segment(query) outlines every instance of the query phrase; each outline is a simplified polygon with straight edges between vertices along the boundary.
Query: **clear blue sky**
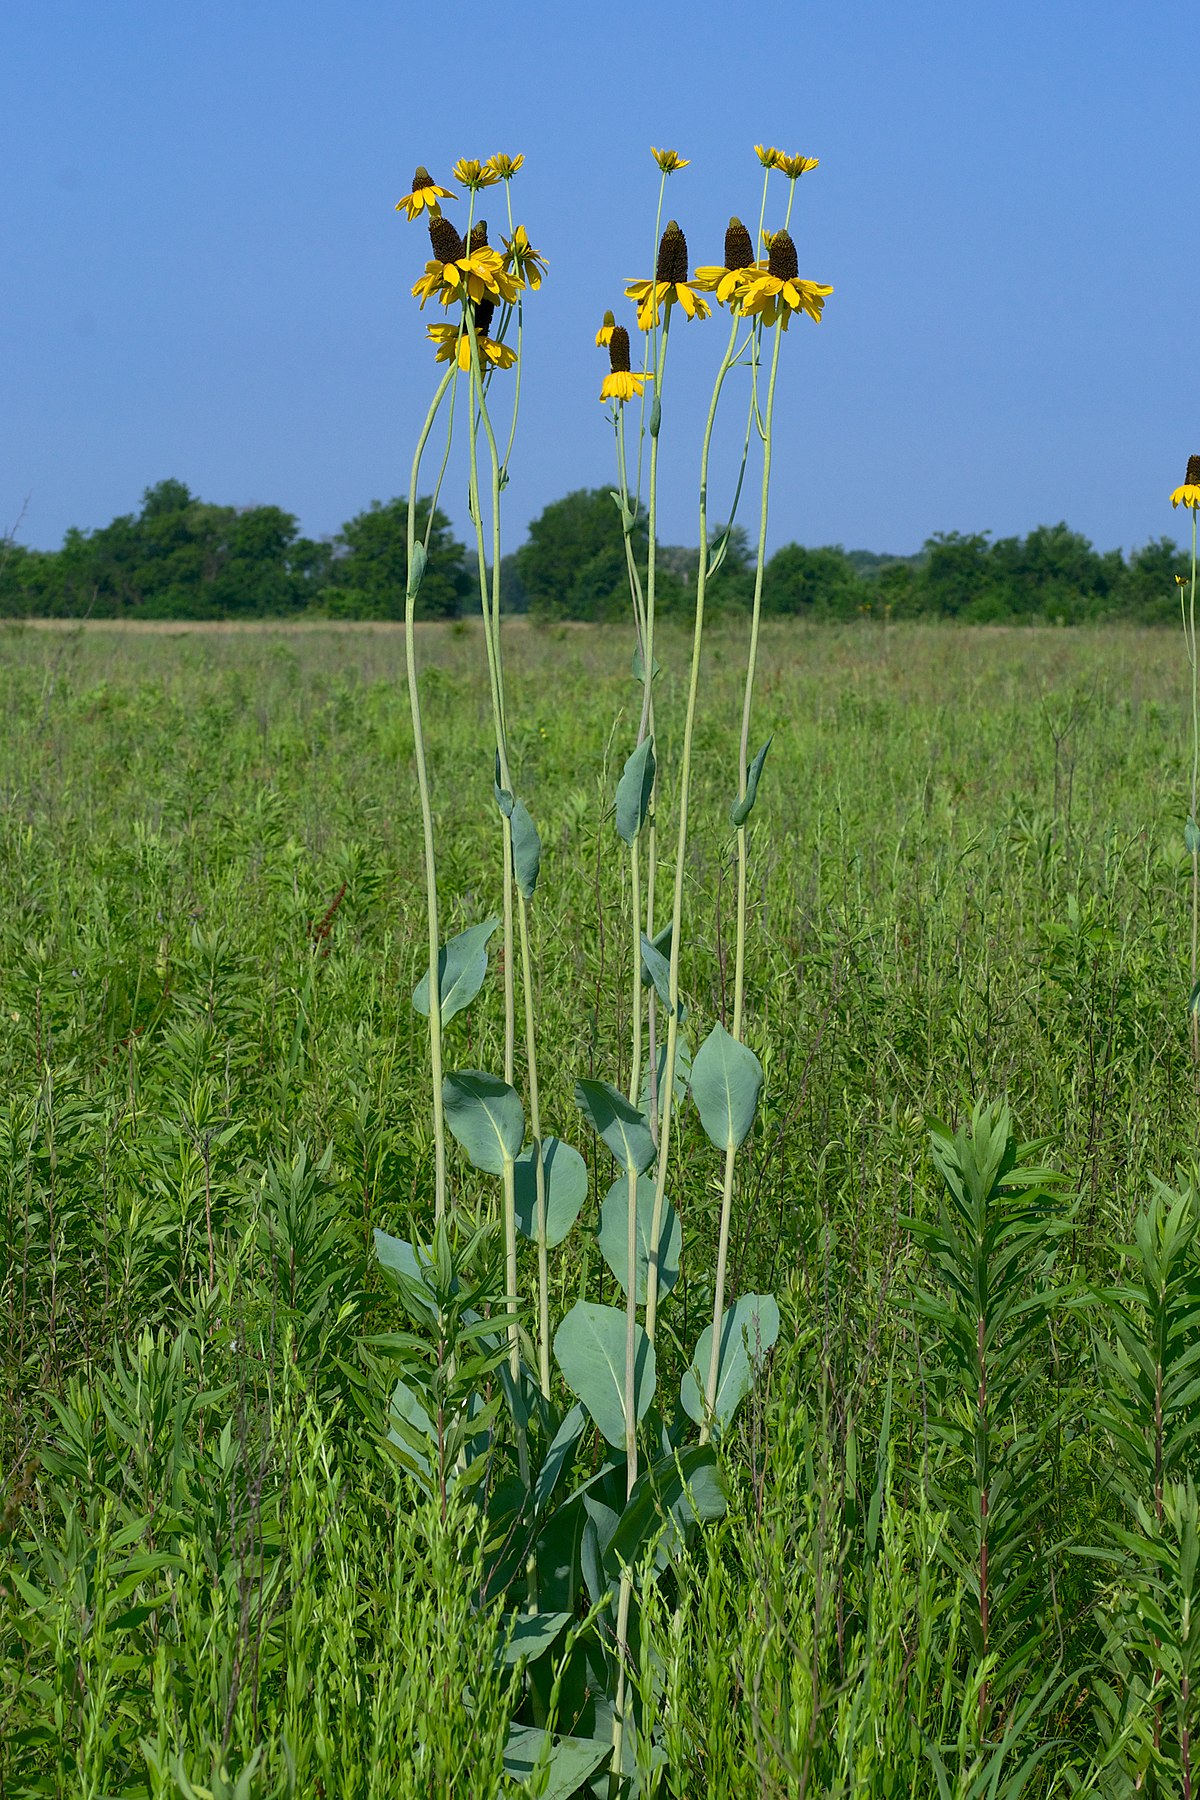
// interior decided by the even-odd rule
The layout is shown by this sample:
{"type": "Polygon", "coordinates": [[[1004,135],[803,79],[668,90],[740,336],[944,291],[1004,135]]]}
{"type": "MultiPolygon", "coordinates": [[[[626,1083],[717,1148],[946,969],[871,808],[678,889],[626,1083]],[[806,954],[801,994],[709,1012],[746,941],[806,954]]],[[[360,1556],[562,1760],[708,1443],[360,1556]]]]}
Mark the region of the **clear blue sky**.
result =
{"type": "MultiPolygon", "coordinates": [[[[107,0],[9,0],[0,81],[3,261],[0,277],[0,533],[29,501],[19,539],[40,548],[137,508],[146,485],[176,476],[209,501],[281,504],[314,536],[331,532],[369,501],[404,491],[414,432],[432,388],[431,354],[409,289],[428,251],[424,230],[392,211],[419,161],[444,180],[457,156],[523,151],[513,206],[551,263],[550,281],[529,302],[523,415],[506,508],[508,548],[546,503],[573,487],[610,483],[612,444],[597,391],[607,363],[592,341],[603,308],[624,309],[623,281],[649,272],[657,177],[648,146],[673,146],[692,163],[667,186],[695,262],[717,261],[728,214],[757,219],[757,140],[822,159],[801,182],[793,221],[802,274],[836,286],[820,328],[797,319],[786,341],[770,538],[910,552],[937,529],[1018,533],[1062,517],[1105,549],[1185,531],[1166,500],[1199,445],[1194,10],[1159,0],[1009,0],[987,7],[956,0],[843,0],[758,6],[398,5],[375,0],[107,0]]],[[[694,543],[698,431],[726,328],[682,322],[673,336],[663,435],[663,537],[694,543]]],[[[445,502],[461,533],[466,525],[462,477],[452,475],[445,502]]]]}

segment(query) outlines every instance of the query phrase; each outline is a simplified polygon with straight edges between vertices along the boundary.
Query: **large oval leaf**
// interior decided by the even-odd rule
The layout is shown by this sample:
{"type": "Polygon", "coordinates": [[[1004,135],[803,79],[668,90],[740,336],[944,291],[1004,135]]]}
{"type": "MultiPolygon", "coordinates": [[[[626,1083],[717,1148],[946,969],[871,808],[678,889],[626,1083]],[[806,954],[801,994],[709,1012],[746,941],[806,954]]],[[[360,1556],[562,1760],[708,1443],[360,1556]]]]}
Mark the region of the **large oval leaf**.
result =
{"type": "Polygon", "coordinates": [[[635,749],[627,760],[616,790],[616,827],[618,834],[626,844],[632,845],[642,829],[647,817],[655,776],[655,760],[652,737],[647,736],[635,749]]]}
{"type": "MultiPolygon", "coordinates": [[[[583,1157],[570,1145],[551,1135],[541,1142],[546,1208],[546,1243],[552,1247],[563,1241],[575,1223],[588,1192],[588,1173],[583,1157]]],[[[515,1166],[515,1202],[517,1227],[531,1241],[537,1240],[536,1178],[533,1144],[522,1149],[515,1166]]]]}
{"type": "MultiPolygon", "coordinates": [[[[499,919],[491,919],[471,927],[449,940],[438,954],[438,984],[441,1018],[443,1023],[465,1009],[478,993],[486,974],[487,964],[487,944],[499,923],[499,919]]],[[[429,976],[427,971],[413,992],[412,1004],[419,1013],[428,1017],[430,1006],[429,976]]]]}
{"type": "Polygon", "coordinates": [[[754,1052],[731,1036],[719,1020],[694,1056],[691,1074],[691,1088],[704,1130],[713,1144],[722,1150],[735,1150],[744,1140],[753,1122],[763,1079],[762,1066],[754,1052]]]}
{"type": "MultiPolygon", "coordinates": [[[[598,1240],[607,1264],[628,1296],[628,1176],[621,1176],[613,1183],[602,1205],[598,1240]]],[[[644,1304],[647,1296],[647,1273],[656,1184],[649,1176],[640,1176],[637,1181],[635,1207],[637,1303],[644,1304]]],[[[667,1293],[678,1281],[682,1236],[678,1215],[669,1201],[664,1200],[659,1247],[659,1293],[667,1293]]]]}
{"type": "MultiPolygon", "coordinates": [[[[554,1338],[554,1353],[569,1387],[582,1403],[608,1443],[621,1448],[626,1442],[625,1367],[627,1319],[625,1311],[580,1300],[569,1310],[554,1338]]],[[[650,1404],[655,1385],[655,1352],[645,1330],[638,1324],[635,1341],[634,1402],[636,1419],[640,1422],[650,1404]]]]}
{"type": "MultiPolygon", "coordinates": [[[[780,1327],[779,1308],[773,1296],[748,1294],[741,1297],[723,1314],[717,1384],[713,1413],[716,1429],[726,1428],[751,1387],[755,1371],[777,1340],[780,1327]]],[[[704,1330],[681,1383],[681,1402],[689,1417],[698,1423],[704,1423],[705,1395],[711,1357],[712,1324],[704,1330]]]]}
{"type": "Polygon", "coordinates": [[[464,1071],[448,1075],[443,1084],[443,1102],[447,1124],[475,1167],[494,1174],[503,1174],[506,1162],[514,1160],[520,1152],[524,1138],[524,1113],[520,1099],[513,1088],[498,1077],[480,1071],[464,1071]]]}
{"type": "Polygon", "coordinates": [[[621,1092],[607,1082],[584,1079],[576,1083],[576,1101],[585,1116],[622,1167],[640,1174],[654,1161],[655,1145],[644,1116],[621,1092]]]}

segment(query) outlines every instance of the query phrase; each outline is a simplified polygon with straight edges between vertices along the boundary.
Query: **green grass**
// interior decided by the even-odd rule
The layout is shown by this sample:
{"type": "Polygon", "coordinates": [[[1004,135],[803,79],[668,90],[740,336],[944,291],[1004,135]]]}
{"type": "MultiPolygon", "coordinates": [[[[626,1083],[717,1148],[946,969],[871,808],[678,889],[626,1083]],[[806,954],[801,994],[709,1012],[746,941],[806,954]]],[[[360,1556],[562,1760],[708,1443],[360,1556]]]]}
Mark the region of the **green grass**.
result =
{"type": "MultiPolygon", "coordinates": [[[[419,828],[399,634],[351,629],[133,633],[100,629],[0,633],[0,1350],[6,1406],[0,1412],[0,1796],[505,1793],[502,1754],[516,1694],[500,1617],[477,1606],[485,1550],[466,1511],[421,1504],[385,1447],[388,1337],[403,1324],[370,1254],[374,1226],[407,1238],[430,1230],[433,1179],[424,1024],[408,1004],[425,958],[419,828]]],[[[1131,1792],[1137,1769],[1176,1793],[1182,1674],[1147,1685],[1146,1560],[1081,1557],[1132,1524],[1119,1495],[1100,1302],[1153,1188],[1195,1157],[1196,1092],[1187,1039],[1186,674],[1177,638],[1145,632],[771,626],[765,628],[755,736],[776,733],[753,822],[747,1032],[767,1071],[763,1100],[735,1204],[730,1288],[780,1295],[784,1345],[725,1453],[731,1506],[644,1599],[635,1685],[660,1728],[641,1788],[666,1794],[939,1794],[1012,1793],[1027,1755],[1029,1792],[1131,1792]],[[970,1570],[945,1554],[971,1482],[935,1422],[961,1404],[937,1332],[908,1303],[933,1278],[902,1221],[934,1212],[927,1120],[964,1122],[976,1095],[1000,1096],[1075,1197],[1045,1332],[1022,1363],[1036,1451],[1038,1609],[1016,1632],[1029,1652],[980,1736],[980,1687],[1001,1688],[972,1650],[970,1570]]],[[[628,1047],[629,943],[610,803],[639,704],[622,631],[518,625],[506,635],[513,764],[545,845],[533,916],[544,1122],[588,1152],[594,1193],[552,1268],[552,1312],[615,1293],[593,1234],[610,1171],[585,1140],[571,1093],[581,1074],[620,1082],[628,1047]]],[[[441,861],[443,936],[499,911],[490,716],[477,627],[427,628],[422,685],[441,861]]],[[[719,623],[706,642],[681,969],[694,1045],[732,997],[734,730],[745,653],[737,625],[719,623]]],[[[683,1277],[659,1358],[678,1369],[710,1312],[719,1180],[694,1112],[686,1117],[670,1193],[684,1220],[683,1277]]],[[[495,970],[475,1006],[447,1026],[449,1067],[498,1068],[503,1021],[495,970]]],[[[658,738],[669,810],[681,727],[687,646],[666,635],[658,738]]],[[[485,1214],[493,1189],[451,1152],[458,1205],[485,1214]]],[[[1152,1505],[1139,1545],[1187,1534],[1152,1505]]],[[[1190,1442],[1171,1465],[1180,1483],[1195,1464],[1190,1442]]]]}

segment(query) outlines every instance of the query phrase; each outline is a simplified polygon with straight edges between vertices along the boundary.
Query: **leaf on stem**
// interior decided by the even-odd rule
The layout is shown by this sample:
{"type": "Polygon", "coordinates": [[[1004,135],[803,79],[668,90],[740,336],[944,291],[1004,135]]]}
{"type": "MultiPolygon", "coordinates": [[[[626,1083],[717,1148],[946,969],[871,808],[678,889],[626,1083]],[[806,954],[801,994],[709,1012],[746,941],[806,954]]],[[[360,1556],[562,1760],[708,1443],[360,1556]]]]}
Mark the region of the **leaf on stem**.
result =
{"type": "Polygon", "coordinates": [[[621,1092],[608,1083],[597,1080],[582,1079],[576,1083],[575,1095],[577,1103],[589,1123],[602,1139],[621,1167],[639,1174],[649,1167],[655,1156],[655,1144],[644,1116],[621,1092]]]}
{"type": "Polygon", "coordinates": [[[616,827],[618,834],[626,844],[632,845],[640,833],[647,818],[654,784],[656,764],[652,737],[646,736],[627,759],[616,792],[616,827]]]}
{"type": "Polygon", "coordinates": [[[446,1076],[443,1085],[443,1102],[447,1124],[474,1167],[493,1174],[503,1174],[506,1162],[515,1161],[524,1141],[524,1111],[519,1097],[513,1088],[498,1077],[479,1071],[463,1071],[446,1076]]]}
{"type": "Polygon", "coordinates": [[[742,1144],[753,1123],[763,1080],[763,1070],[758,1058],[748,1046],[734,1039],[718,1020],[696,1054],[691,1070],[691,1090],[704,1130],[717,1149],[734,1151],[742,1144]]]}
{"type": "Polygon", "coordinates": [[[744,796],[736,797],[731,805],[730,816],[733,826],[738,829],[744,824],[755,804],[759,783],[766,757],[773,739],[773,733],[758,752],[748,770],[746,792],[744,796]]]}
{"type": "MultiPolygon", "coordinates": [[[[449,940],[438,954],[438,985],[441,1019],[443,1023],[465,1009],[478,993],[486,976],[487,964],[487,944],[500,922],[493,918],[471,927],[449,940]]],[[[429,975],[427,971],[413,992],[412,1005],[418,1013],[428,1017],[430,1006],[429,975]]]]}
{"type": "MultiPolygon", "coordinates": [[[[598,1241],[606,1263],[628,1297],[628,1176],[621,1176],[612,1185],[602,1204],[598,1241]]],[[[644,1304],[647,1297],[647,1279],[656,1185],[649,1176],[639,1176],[636,1186],[635,1213],[637,1303],[644,1304]]],[[[664,1199],[658,1251],[658,1282],[660,1295],[670,1291],[679,1277],[682,1234],[678,1215],[669,1201],[664,1199]]]]}
{"type": "MultiPolygon", "coordinates": [[[[617,1447],[625,1446],[627,1426],[625,1400],[627,1316],[624,1310],[579,1300],[560,1324],[554,1340],[555,1357],[568,1385],[582,1403],[607,1442],[617,1447]]],[[[641,1324],[636,1327],[634,1371],[634,1407],[636,1421],[642,1420],[648,1408],[655,1388],[655,1351],[641,1324]]]]}
{"type": "MultiPolygon", "coordinates": [[[[588,1174],[584,1159],[574,1147],[553,1136],[547,1136],[541,1142],[546,1214],[546,1242],[551,1248],[564,1240],[575,1223],[588,1191],[588,1174]]],[[[535,1148],[531,1143],[522,1150],[515,1163],[515,1202],[517,1227],[527,1239],[537,1242],[536,1175],[535,1148]]]]}
{"type": "MultiPolygon", "coordinates": [[[[752,1386],[754,1375],[777,1340],[781,1317],[773,1295],[743,1295],[725,1311],[722,1322],[717,1385],[713,1409],[714,1428],[726,1428],[752,1386]]],[[[681,1383],[680,1396],[684,1411],[697,1423],[703,1423],[706,1410],[705,1398],[712,1347],[712,1323],[703,1331],[681,1383]]]]}

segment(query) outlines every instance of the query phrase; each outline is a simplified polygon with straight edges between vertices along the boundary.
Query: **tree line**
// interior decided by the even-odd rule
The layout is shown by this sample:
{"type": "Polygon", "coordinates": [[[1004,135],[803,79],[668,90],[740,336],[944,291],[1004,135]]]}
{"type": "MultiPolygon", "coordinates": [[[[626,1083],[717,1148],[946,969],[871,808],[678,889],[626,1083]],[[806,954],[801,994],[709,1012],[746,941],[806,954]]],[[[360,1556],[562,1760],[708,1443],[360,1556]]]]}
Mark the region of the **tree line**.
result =
{"type": "MultiPolygon", "coordinates": [[[[166,480],[144,491],[141,510],[88,533],[72,527],[58,551],[35,551],[10,540],[0,546],[0,616],[226,620],[274,617],[393,620],[404,617],[407,501],[373,502],[329,539],[304,538],[295,517],[275,506],[231,507],[202,502],[180,481],[166,480]]],[[[1188,573],[1186,555],[1168,538],[1156,539],[1130,554],[1097,551],[1086,537],[1061,524],[1039,526],[1024,537],[992,538],[991,533],[937,533],[911,557],[786,543],[765,564],[762,607],[767,614],[825,619],[942,617],[977,622],[1026,620],[1070,623],[1119,618],[1155,623],[1177,618],[1176,576],[1188,573]]],[[[602,621],[627,616],[626,550],[620,515],[607,489],[581,489],[549,504],[530,526],[526,541],[501,561],[502,604],[542,620],[602,621]]],[[[423,498],[417,505],[417,533],[428,536],[428,563],[419,594],[419,616],[444,619],[468,616],[478,607],[478,574],[445,513],[423,498]]],[[[738,525],[712,533],[722,555],[707,587],[710,605],[746,609],[753,599],[754,557],[747,531],[738,525]]],[[[658,546],[655,593],[660,614],[685,616],[690,608],[700,555],[695,547],[658,546]]],[[[649,540],[643,516],[631,530],[632,549],[644,576],[649,540]]]]}

